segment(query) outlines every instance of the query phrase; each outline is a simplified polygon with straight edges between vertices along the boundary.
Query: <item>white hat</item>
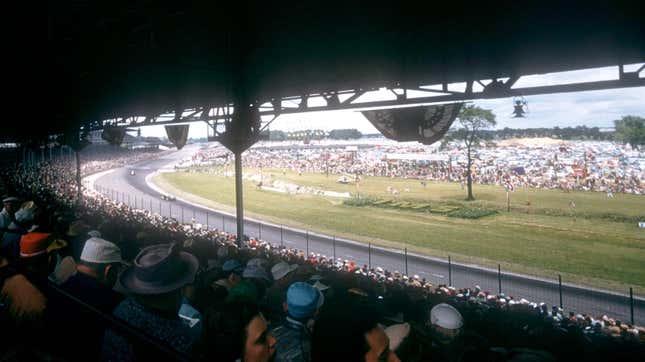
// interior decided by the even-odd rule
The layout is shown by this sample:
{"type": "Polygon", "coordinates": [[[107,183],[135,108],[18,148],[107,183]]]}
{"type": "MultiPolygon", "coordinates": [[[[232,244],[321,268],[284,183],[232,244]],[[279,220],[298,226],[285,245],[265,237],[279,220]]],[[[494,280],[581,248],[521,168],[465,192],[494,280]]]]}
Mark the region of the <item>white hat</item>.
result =
{"type": "Polygon", "coordinates": [[[88,236],[93,237],[99,238],[101,237],[101,233],[97,230],[92,230],[87,233],[88,236]]]}
{"type": "Polygon", "coordinates": [[[389,339],[389,350],[395,351],[401,344],[405,338],[409,335],[410,329],[410,325],[407,323],[403,323],[401,324],[395,324],[385,328],[385,332],[389,339]]]}
{"type": "Polygon", "coordinates": [[[86,241],[80,259],[82,261],[94,263],[100,263],[102,264],[122,262],[121,252],[118,246],[106,240],[96,237],[92,237],[86,241]]]}
{"type": "Polygon", "coordinates": [[[296,264],[290,265],[288,263],[281,261],[273,266],[271,269],[271,273],[273,277],[274,280],[276,281],[284,277],[288,274],[299,267],[296,264]]]}
{"type": "Polygon", "coordinates": [[[452,306],[445,303],[441,303],[431,308],[431,323],[440,327],[453,330],[461,328],[463,325],[463,318],[459,311],[452,306]]]}

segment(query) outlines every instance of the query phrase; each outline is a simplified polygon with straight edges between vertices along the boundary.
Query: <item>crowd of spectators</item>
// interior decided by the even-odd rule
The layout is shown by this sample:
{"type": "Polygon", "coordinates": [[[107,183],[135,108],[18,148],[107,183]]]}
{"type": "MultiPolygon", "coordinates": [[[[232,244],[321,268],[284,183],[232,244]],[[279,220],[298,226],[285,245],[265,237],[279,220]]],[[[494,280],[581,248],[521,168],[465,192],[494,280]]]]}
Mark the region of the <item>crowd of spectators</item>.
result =
{"type": "MultiPolygon", "coordinates": [[[[128,360],[181,359],[227,361],[511,361],[604,360],[611,358],[632,358],[645,355],[645,329],[604,316],[568,313],[558,308],[473,288],[458,289],[445,285],[433,285],[422,278],[311,254],[247,238],[238,246],[235,235],[168,218],[116,202],[88,189],[78,205],[74,175],[71,164],[42,164],[37,167],[4,169],[0,175],[4,197],[2,240],[0,251],[0,327],[3,331],[0,346],[3,360],[128,360]]],[[[119,165],[128,155],[105,162],[105,168],[119,165]]]]}
{"type": "MultiPolygon", "coordinates": [[[[611,142],[582,142],[576,142],[535,145],[512,144],[483,147],[477,150],[473,161],[472,178],[474,183],[512,187],[525,187],[551,189],[561,189],[567,191],[593,191],[615,193],[645,194],[645,160],[638,152],[611,142]]],[[[348,151],[348,147],[331,144],[314,148],[295,144],[286,149],[283,145],[266,143],[252,148],[244,154],[244,166],[259,168],[275,168],[297,172],[304,172],[408,178],[430,181],[465,182],[466,159],[465,152],[458,143],[449,143],[446,149],[438,151],[435,146],[408,145],[399,143],[393,144],[384,139],[382,144],[369,143],[348,151]]],[[[185,165],[226,165],[232,162],[224,148],[201,149],[185,165]]]]}

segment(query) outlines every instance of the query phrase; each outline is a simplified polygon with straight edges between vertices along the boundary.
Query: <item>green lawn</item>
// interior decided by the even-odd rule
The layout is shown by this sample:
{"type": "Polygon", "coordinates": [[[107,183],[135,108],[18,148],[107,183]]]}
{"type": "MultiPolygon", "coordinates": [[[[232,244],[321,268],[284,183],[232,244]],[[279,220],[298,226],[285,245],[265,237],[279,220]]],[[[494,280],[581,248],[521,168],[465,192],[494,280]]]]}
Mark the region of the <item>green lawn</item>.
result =
{"type": "MultiPolygon", "coordinates": [[[[469,220],[427,213],[368,207],[344,206],[341,199],[308,195],[288,195],[257,189],[251,181],[244,182],[245,214],[265,220],[358,240],[396,247],[407,247],[411,251],[444,257],[450,254],[454,260],[490,266],[502,263],[504,269],[552,278],[556,278],[558,273],[563,274],[563,280],[617,290],[624,292],[628,286],[633,286],[638,294],[645,294],[645,230],[638,228],[635,221],[644,218],[645,196],[617,194],[615,200],[608,200],[605,194],[527,189],[519,189],[511,194],[512,210],[507,214],[505,193],[502,187],[474,185],[474,193],[477,201],[470,203],[464,202],[465,194],[457,183],[430,183],[424,188],[418,181],[375,177],[362,179],[359,192],[363,194],[384,199],[393,198],[386,191],[387,185],[401,190],[400,200],[430,204],[434,206],[453,205],[464,207],[476,206],[497,209],[499,214],[475,220],[469,220]],[[570,199],[576,202],[575,214],[569,207],[570,199]]],[[[232,211],[235,202],[233,178],[215,174],[183,173],[170,173],[159,176],[154,181],[163,188],[197,202],[232,211]]],[[[326,190],[356,192],[356,185],[344,185],[334,182],[338,176],[331,175],[283,173],[279,170],[264,170],[263,175],[305,186],[315,186],[326,190]]]]}

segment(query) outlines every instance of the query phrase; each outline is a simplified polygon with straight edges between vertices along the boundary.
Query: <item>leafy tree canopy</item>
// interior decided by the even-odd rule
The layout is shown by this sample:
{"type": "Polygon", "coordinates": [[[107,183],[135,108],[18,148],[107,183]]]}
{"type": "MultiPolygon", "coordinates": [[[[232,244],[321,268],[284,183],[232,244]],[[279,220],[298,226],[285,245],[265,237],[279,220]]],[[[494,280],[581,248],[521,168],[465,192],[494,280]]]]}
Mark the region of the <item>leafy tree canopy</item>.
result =
{"type": "Polygon", "coordinates": [[[622,119],[614,121],[616,130],[615,135],[616,139],[625,143],[629,143],[634,148],[642,147],[645,143],[645,118],[634,116],[624,116],[622,119]]]}

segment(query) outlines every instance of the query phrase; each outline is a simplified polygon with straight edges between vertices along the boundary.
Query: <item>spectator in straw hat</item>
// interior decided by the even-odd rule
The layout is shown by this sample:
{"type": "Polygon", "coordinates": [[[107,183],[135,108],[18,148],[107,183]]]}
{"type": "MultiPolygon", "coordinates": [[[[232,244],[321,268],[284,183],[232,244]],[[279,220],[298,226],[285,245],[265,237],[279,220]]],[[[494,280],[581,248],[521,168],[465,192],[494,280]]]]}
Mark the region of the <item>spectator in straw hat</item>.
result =
{"type": "MultiPolygon", "coordinates": [[[[189,353],[198,337],[190,329],[178,315],[182,300],[181,288],[193,282],[198,268],[198,261],[193,255],[186,252],[182,252],[173,244],[162,244],[144,248],[137,256],[134,261],[134,265],[123,272],[119,278],[121,284],[130,295],[114,310],[114,315],[181,353],[189,353]]],[[[134,346],[126,339],[109,329],[105,335],[103,343],[103,358],[110,360],[132,360],[137,353],[134,346]]]]}
{"type": "Polygon", "coordinates": [[[84,220],[75,220],[69,224],[69,226],[65,234],[66,239],[69,241],[71,254],[75,260],[79,260],[85,241],[89,238],[87,234],[90,230],[89,226],[85,224],[84,220]]]}

